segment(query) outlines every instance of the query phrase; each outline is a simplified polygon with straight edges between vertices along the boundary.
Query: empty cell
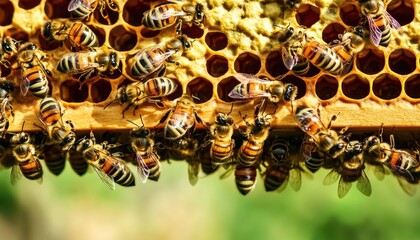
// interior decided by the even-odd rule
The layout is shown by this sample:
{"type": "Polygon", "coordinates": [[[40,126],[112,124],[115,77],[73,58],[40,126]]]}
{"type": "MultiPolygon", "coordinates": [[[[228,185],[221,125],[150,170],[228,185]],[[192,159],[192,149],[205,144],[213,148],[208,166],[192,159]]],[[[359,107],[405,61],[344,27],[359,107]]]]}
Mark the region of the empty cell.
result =
{"type": "Polygon", "coordinates": [[[12,3],[9,1],[1,1],[0,4],[0,26],[5,26],[11,24],[12,22],[14,12],[14,8],[12,3]]]}
{"type": "Polygon", "coordinates": [[[215,51],[218,51],[223,49],[226,48],[226,47],[228,43],[227,37],[224,33],[220,32],[208,32],[205,37],[205,41],[209,48],[215,51]]]}
{"type": "Polygon", "coordinates": [[[261,66],[261,62],[260,58],[257,55],[247,52],[240,54],[236,59],[234,63],[234,68],[236,72],[240,73],[244,73],[255,74],[260,70],[261,66]]]}
{"type": "Polygon", "coordinates": [[[44,11],[46,15],[49,19],[62,18],[70,18],[70,12],[68,11],[68,7],[69,1],[67,0],[48,0],[45,2],[44,11]]]}
{"type": "Polygon", "coordinates": [[[106,18],[103,17],[99,8],[101,8],[98,6],[93,13],[94,17],[98,23],[106,25],[110,25],[115,24],[118,20],[119,16],[119,12],[118,11],[114,11],[109,8],[107,4],[106,3],[105,11],[104,13],[106,18]],[[109,19],[109,23],[108,21],[109,19]]]}
{"type": "Polygon", "coordinates": [[[219,77],[225,74],[228,70],[228,60],[224,57],[220,55],[213,55],[208,59],[206,64],[207,70],[210,75],[214,77],[219,77]]]}
{"type": "Polygon", "coordinates": [[[398,78],[390,74],[383,74],[379,76],[373,81],[373,93],[378,97],[382,99],[387,100],[393,99],[399,97],[402,91],[402,88],[401,83],[398,78]]]}
{"type": "Polygon", "coordinates": [[[181,83],[176,79],[171,78],[175,84],[176,86],[175,91],[169,95],[166,96],[167,99],[172,101],[177,99],[183,95],[183,88],[181,83]]]}
{"type": "Polygon", "coordinates": [[[41,29],[37,29],[36,34],[38,40],[39,46],[41,49],[49,51],[52,50],[54,50],[60,47],[62,43],[58,41],[49,41],[44,38],[41,33],[41,29]]]}
{"type": "Polygon", "coordinates": [[[320,10],[318,7],[308,4],[301,4],[296,11],[296,19],[299,24],[309,28],[314,24],[320,19],[320,10]]]}
{"type": "Polygon", "coordinates": [[[340,17],[341,19],[346,25],[351,26],[358,26],[362,17],[359,6],[355,4],[351,3],[345,3],[340,9],[340,17]]]}
{"type": "Polygon", "coordinates": [[[153,38],[157,36],[162,31],[160,30],[152,30],[148,28],[142,28],[140,32],[142,37],[147,38],[153,38]]]}
{"type": "Polygon", "coordinates": [[[337,95],[338,86],[338,82],[336,78],[329,75],[324,75],[320,77],[319,77],[316,83],[315,88],[316,94],[320,100],[327,100],[332,98],[337,95]]]}
{"type": "Polygon", "coordinates": [[[105,31],[102,28],[95,26],[87,24],[87,25],[95,34],[98,40],[99,46],[101,46],[105,43],[106,35],[105,31]]]}
{"type": "Polygon", "coordinates": [[[356,55],[356,65],[359,70],[366,74],[375,74],[379,72],[384,68],[385,62],[385,58],[384,54],[381,50],[375,49],[364,49],[356,55]]]}
{"type": "Polygon", "coordinates": [[[294,75],[288,75],[281,79],[281,82],[286,83],[290,83],[297,87],[298,89],[296,99],[299,99],[303,97],[306,93],[306,85],[305,81],[298,77],[294,75]]]}
{"type": "Polygon", "coordinates": [[[405,81],[405,93],[406,93],[408,97],[415,98],[420,98],[420,74],[417,74],[412,76],[405,81]]]}
{"type": "Polygon", "coordinates": [[[20,43],[27,42],[29,38],[29,34],[22,29],[14,26],[9,28],[5,31],[4,30],[4,35],[10,36],[11,37],[16,40],[22,42],[20,43]]]}
{"type": "Polygon", "coordinates": [[[94,82],[91,86],[90,90],[91,96],[92,101],[95,103],[101,102],[105,100],[109,97],[110,94],[112,89],[109,81],[108,81],[104,79],[99,79],[99,80],[94,82]]]}
{"type": "Polygon", "coordinates": [[[416,58],[415,54],[411,51],[407,49],[396,49],[389,55],[388,62],[390,69],[396,73],[401,74],[403,75],[412,73],[416,68],[416,58]]]}
{"type": "Polygon", "coordinates": [[[325,27],[322,33],[322,38],[324,41],[324,42],[328,44],[337,39],[338,39],[338,35],[343,33],[345,29],[346,28],[342,25],[338,23],[332,23],[325,27]]]}
{"type": "Polygon", "coordinates": [[[265,66],[267,71],[272,77],[276,77],[287,73],[289,71],[284,65],[282,60],[281,51],[273,51],[269,53],[266,59],[266,64],[265,66]]]}
{"type": "Polygon", "coordinates": [[[227,95],[233,90],[234,87],[240,83],[237,79],[231,76],[220,81],[217,86],[217,94],[219,98],[220,99],[226,102],[232,102],[236,100],[231,98],[227,95]]]}
{"type": "Polygon", "coordinates": [[[26,10],[31,9],[35,7],[40,4],[41,1],[39,0],[19,0],[18,6],[21,8],[25,9],[26,10]]]}
{"type": "Polygon", "coordinates": [[[145,12],[150,9],[149,3],[148,3],[144,1],[137,0],[133,0],[135,1],[127,1],[124,6],[122,14],[124,21],[133,26],[140,26],[143,14],[145,12]]]}
{"type": "Polygon", "coordinates": [[[401,26],[408,24],[413,21],[415,14],[414,8],[412,0],[395,0],[390,2],[387,6],[387,11],[394,19],[398,21],[401,26]]]}
{"type": "Polygon", "coordinates": [[[109,38],[109,42],[112,48],[113,47],[115,50],[120,51],[127,51],[132,49],[137,43],[137,36],[134,30],[125,27],[121,25],[115,27],[110,31],[109,38]]]}
{"type": "Polygon", "coordinates": [[[356,74],[351,74],[353,75],[348,76],[343,80],[342,85],[342,90],[344,95],[349,98],[359,100],[357,99],[362,99],[368,96],[370,92],[370,88],[369,81],[361,76],[356,74]]]}
{"type": "Polygon", "coordinates": [[[88,97],[88,86],[85,84],[81,85],[79,81],[73,80],[65,80],[60,86],[60,97],[63,101],[70,102],[84,102],[88,97]]]}
{"type": "Polygon", "coordinates": [[[311,63],[309,63],[310,65],[309,71],[303,76],[308,77],[312,77],[316,75],[320,72],[320,69],[315,66],[311,63]]]}
{"type": "Polygon", "coordinates": [[[190,26],[186,25],[183,25],[182,28],[182,34],[184,34],[191,38],[195,39],[200,38],[204,35],[204,30],[197,26],[197,25],[194,24],[190,26]]]}
{"type": "Polygon", "coordinates": [[[187,86],[187,94],[194,97],[193,98],[194,102],[199,104],[200,103],[204,103],[211,99],[213,96],[213,87],[212,83],[208,80],[204,78],[200,77],[198,77],[189,82],[187,86]]]}

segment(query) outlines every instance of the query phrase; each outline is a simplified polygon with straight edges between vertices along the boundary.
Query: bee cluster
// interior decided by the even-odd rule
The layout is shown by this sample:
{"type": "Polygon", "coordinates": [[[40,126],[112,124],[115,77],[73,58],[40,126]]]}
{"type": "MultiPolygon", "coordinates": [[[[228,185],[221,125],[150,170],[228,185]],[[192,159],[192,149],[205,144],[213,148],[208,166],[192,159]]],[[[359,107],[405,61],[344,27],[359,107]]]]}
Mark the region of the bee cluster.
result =
{"type": "MultiPolygon", "coordinates": [[[[310,97],[304,94],[312,85],[319,100],[331,100],[331,83],[340,79],[343,96],[359,100],[368,97],[347,82],[360,87],[360,80],[355,71],[377,75],[373,81],[373,95],[385,100],[395,98],[394,87],[375,90],[375,83],[383,80],[384,76],[372,71],[375,62],[360,63],[368,54],[387,48],[398,30],[402,33],[400,24],[387,10],[386,2],[378,0],[361,0],[329,8],[340,9],[340,15],[354,7],[359,18],[354,21],[343,18],[348,27],[321,39],[310,27],[313,23],[313,12],[320,11],[315,5],[301,1],[282,1],[265,3],[282,13],[271,17],[276,22],[263,38],[250,39],[254,43],[243,51],[249,38],[246,26],[239,22],[233,29],[217,23],[220,6],[213,2],[197,1],[175,1],[135,4],[109,0],[72,0],[64,3],[66,11],[50,11],[40,25],[30,25],[31,31],[38,36],[38,43],[13,32],[14,27],[2,32],[0,50],[1,75],[0,90],[1,165],[11,169],[11,180],[14,184],[22,175],[31,180],[42,180],[42,161],[54,175],[60,175],[67,161],[78,175],[83,175],[90,165],[107,187],[114,189],[116,183],[122,186],[135,186],[135,177],[126,163],[135,164],[141,182],[160,179],[162,160],[185,160],[188,164],[188,175],[191,185],[195,184],[199,177],[200,167],[205,174],[211,174],[221,166],[227,170],[220,177],[225,178],[234,172],[237,189],[245,195],[255,187],[258,171],[262,177],[267,191],[284,190],[289,180],[292,188],[298,190],[301,184],[301,174],[313,173],[322,167],[332,170],[324,179],[324,184],[331,184],[339,179],[338,196],[344,197],[354,181],[362,193],[368,196],[372,193],[370,182],[364,170],[366,165],[372,166],[380,180],[387,172],[395,175],[406,192],[413,196],[420,171],[417,141],[409,150],[397,149],[392,134],[389,143],[382,139],[382,127],[378,134],[356,139],[344,128],[338,132],[331,128],[335,115],[327,126],[321,121],[320,111],[307,106],[310,97]],[[81,138],[75,131],[86,130],[87,123],[78,114],[64,114],[63,105],[77,110],[77,106],[70,102],[94,102],[101,109],[104,120],[111,118],[115,124],[116,102],[122,106],[122,120],[117,121],[126,129],[136,126],[126,137],[107,131],[101,138],[95,138],[96,127],[90,122],[90,134],[81,138]],[[43,133],[24,131],[25,119],[20,123],[21,131],[9,131],[9,127],[16,129],[15,113],[16,103],[22,103],[24,98],[37,99],[31,113],[39,120],[33,125],[43,133]],[[304,133],[296,137],[284,137],[274,130],[285,117],[291,119],[304,133]],[[140,123],[136,120],[124,120],[130,108],[140,116],[140,123]],[[120,18],[138,28],[118,24],[120,18]],[[264,67],[256,54],[266,55],[264,67]],[[153,111],[164,113],[157,121],[153,111]],[[284,19],[296,18],[296,22],[285,23],[284,19]],[[210,48],[204,51],[199,48],[205,43],[210,48]],[[15,92],[16,85],[20,85],[20,93],[15,92]],[[263,44],[265,39],[276,43],[263,44]],[[323,81],[328,86],[321,90],[323,81]]],[[[223,7],[230,9],[232,14],[239,9],[244,12],[244,19],[252,19],[254,2],[244,3],[229,1],[223,7]]],[[[395,61],[402,60],[412,62],[405,50],[401,50],[399,56],[387,62],[391,70],[401,75],[406,74],[395,61]]],[[[400,5],[391,4],[392,9],[405,9],[406,4],[403,0],[400,5]]],[[[54,7],[55,1],[42,1],[41,5],[54,7]]],[[[410,89],[406,87],[407,98],[417,98],[410,89]]],[[[33,8],[37,6],[18,3],[20,7],[33,8]]],[[[270,11],[265,8],[265,13],[270,20],[270,11]]],[[[414,81],[407,78],[406,84],[414,81]]]]}

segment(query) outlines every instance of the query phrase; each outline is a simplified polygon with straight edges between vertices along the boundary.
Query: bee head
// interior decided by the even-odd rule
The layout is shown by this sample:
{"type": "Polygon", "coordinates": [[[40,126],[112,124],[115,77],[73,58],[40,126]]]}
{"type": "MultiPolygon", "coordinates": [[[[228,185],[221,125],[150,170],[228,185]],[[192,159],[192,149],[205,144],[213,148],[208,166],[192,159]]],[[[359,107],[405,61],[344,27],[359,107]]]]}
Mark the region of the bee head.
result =
{"type": "Polygon", "coordinates": [[[13,81],[9,81],[4,78],[1,78],[0,83],[0,88],[4,90],[9,93],[14,91],[14,85],[13,81]]]}
{"type": "Polygon", "coordinates": [[[147,129],[143,127],[140,127],[135,129],[130,132],[130,136],[133,138],[145,138],[149,136],[150,135],[150,131],[147,129]]]}
{"type": "Polygon", "coordinates": [[[86,139],[86,137],[85,137],[81,139],[80,139],[75,143],[76,147],[76,151],[81,152],[91,147],[93,143],[90,139],[86,139]]]}
{"type": "Polygon", "coordinates": [[[185,35],[180,35],[182,36],[178,37],[179,42],[180,41],[182,45],[184,50],[187,50],[191,48],[192,46],[193,41],[189,41],[187,36],[185,35]]]}
{"type": "Polygon", "coordinates": [[[123,86],[118,89],[116,99],[118,99],[119,100],[121,104],[126,103],[128,100],[128,96],[126,91],[126,87],[125,85],[123,86]]]}
{"type": "Polygon", "coordinates": [[[111,53],[109,55],[109,70],[112,71],[117,69],[119,65],[119,56],[115,51],[111,51],[111,53]]]}
{"type": "Polygon", "coordinates": [[[67,135],[63,138],[60,144],[60,147],[61,145],[63,151],[68,151],[74,144],[76,140],[76,136],[74,132],[73,131],[69,131],[67,135]]]}
{"type": "Polygon", "coordinates": [[[276,163],[280,163],[282,161],[287,157],[288,153],[288,147],[282,144],[280,145],[272,145],[271,149],[271,159],[276,161],[276,163]]]}
{"type": "Polygon", "coordinates": [[[286,102],[292,101],[296,98],[297,94],[297,87],[292,84],[286,84],[283,96],[283,100],[286,102]]]}
{"type": "Polygon", "coordinates": [[[2,51],[3,51],[8,54],[12,54],[17,52],[17,50],[19,42],[14,39],[10,37],[6,36],[7,37],[4,37],[1,45],[2,47],[2,51]]]}
{"type": "Polygon", "coordinates": [[[42,36],[47,40],[53,40],[52,27],[52,23],[50,21],[46,21],[48,22],[45,22],[42,28],[42,36]]]}
{"type": "Polygon", "coordinates": [[[193,21],[195,24],[199,25],[203,22],[205,14],[204,14],[203,10],[203,6],[201,4],[197,4],[195,9],[195,13],[193,21]]]}

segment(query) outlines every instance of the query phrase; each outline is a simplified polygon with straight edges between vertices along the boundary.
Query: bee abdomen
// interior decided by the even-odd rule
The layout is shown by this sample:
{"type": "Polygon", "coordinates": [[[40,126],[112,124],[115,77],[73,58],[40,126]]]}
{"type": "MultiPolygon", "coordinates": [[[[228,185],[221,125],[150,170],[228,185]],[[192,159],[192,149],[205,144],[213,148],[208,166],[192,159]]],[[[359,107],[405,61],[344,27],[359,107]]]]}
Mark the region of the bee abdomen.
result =
{"type": "Polygon", "coordinates": [[[250,166],[257,162],[261,156],[263,149],[259,144],[253,144],[249,142],[245,142],[241,147],[238,154],[238,162],[244,166],[250,166]]]}
{"type": "Polygon", "coordinates": [[[42,177],[43,176],[43,172],[42,167],[38,159],[32,159],[27,161],[19,163],[19,165],[23,175],[27,178],[31,180],[36,180],[42,177]]]}
{"type": "Polygon", "coordinates": [[[145,82],[145,91],[147,96],[154,97],[165,96],[171,93],[175,90],[175,83],[171,79],[164,77],[158,77],[149,80],[145,82]]]}
{"type": "Polygon", "coordinates": [[[246,195],[255,188],[256,181],[256,177],[257,173],[255,168],[253,167],[248,167],[242,166],[238,164],[235,171],[235,180],[237,187],[239,191],[242,195],[246,195]]]}
{"type": "Polygon", "coordinates": [[[288,176],[289,174],[288,170],[283,167],[284,166],[279,165],[275,165],[273,166],[269,166],[266,171],[264,181],[265,190],[268,192],[270,191],[274,191],[280,187],[284,182],[288,176]]]}
{"type": "Polygon", "coordinates": [[[40,98],[45,98],[48,93],[49,90],[47,77],[46,76],[40,66],[35,66],[25,71],[24,72],[22,76],[23,78],[28,80],[29,82],[29,89],[33,95],[40,98]]]}
{"type": "Polygon", "coordinates": [[[164,19],[159,20],[157,19],[153,19],[152,16],[154,15],[158,17],[161,17],[163,13],[174,10],[174,6],[170,4],[166,4],[166,5],[159,6],[148,11],[144,13],[144,15],[142,19],[142,23],[145,27],[153,29],[158,30],[165,28],[175,23],[176,19],[176,17],[171,16],[171,17],[164,19]]]}
{"type": "Polygon", "coordinates": [[[58,145],[48,145],[44,146],[44,157],[45,163],[50,172],[54,174],[54,175],[58,175],[64,170],[65,164],[65,159],[62,153],[61,147],[58,145]]]}
{"type": "Polygon", "coordinates": [[[82,23],[78,22],[74,23],[70,30],[70,38],[75,44],[86,47],[94,47],[99,45],[97,38],[95,34],[92,30],[82,23]]]}
{"type": "Polygon", "coordinates": [[[133,175],[130,169],[125,165],[121,163],[116,163],[115,165],[110,168],[104,170],[107,175],[113,178],[115,182],[122,186],[134,186],[135,184],[135,180],[133,175]]]}

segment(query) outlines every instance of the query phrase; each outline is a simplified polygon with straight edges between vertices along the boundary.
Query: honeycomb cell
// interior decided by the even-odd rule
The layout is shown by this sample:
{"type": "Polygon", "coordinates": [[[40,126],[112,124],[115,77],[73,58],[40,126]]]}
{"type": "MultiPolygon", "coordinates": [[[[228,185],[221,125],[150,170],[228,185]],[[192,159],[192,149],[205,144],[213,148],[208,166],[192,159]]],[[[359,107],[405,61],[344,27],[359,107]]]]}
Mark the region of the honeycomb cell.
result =
{"type": "Polygon", "coordinates": [[[390,2],[387,6],[387,12],[397,20],[401,26],[408,24],[414,20],[415,14],[414,8],[412,0],[395,0],[390,2]]]}
{"type": "Polygon", "coordinates": [[[266,59],[266,64],[265,66],[267,71],[272,77],[276,77],[280,75],[286,74],[289,70],[285,67],[282,60],[281,51],[273,51],[269,53],[266,59]]]}
{"type": "Polygon", "coordinates": [[[144,1],[139,1],[141,0],[135,1],[127,1],[124,6],[122,14],[124,21],[133,26],[140,26],[143,14],[145,12],[150,9],[150,8],[149,4],[144,1]]]}
{"type": "Polygon", "coordinates": [[[5,26],[11,24],[12,22],[14,12],[14,8],[12,3],[9,1],[0,1],[0,26],[5,26]]]}
{"type": "Polygon", "coordinates": [[[217,94],[219,98],[220,99],[226,102],[233,102],[235,99],[230,98],[228,95],[232,90],[234,87],[240,83],[236,78],[232,77],[228,77],[220,81],[217,86],[217,94]]]}
{"type": "Polygon", "coordinates": [[[240,54],[236,59],[234,63],[234,68],[236,72],[243,73],[255,74],[260,70],[261,66],[261,62],[260,58],[257,55],[247,52],[240,54]]]}
{"type": "Polygon", "coordinates": [[[309,28],[314,24],[320,19],[320,10],[318,7],[308,4],[301,4],[296,11],[296,19],[299,24],[309,28]]]}
{"type": "Polygon", "coordinates": [[[48,41],[43,37],[41,33],[41,29],[37,29],[36,34],[38,40],[39,46],[41,49],[46,50],[48,51],[57,49],[57,48],[61,47],[61,43],[58,41],[48,41]]]}
{"type": "Polygon", "coordinates": [[[401,74],[403,75],[412,73],[416,68],[416,58],[415,54],[411,51],[407,49],[396,49],[389,55],[388,62],[390,69],[396,73],[401,74]]]}
{"type": "Polygon", "coordinates": [[[61,84],[60,89],[60,97],[63,101],[70,102],[84,102],[88,97],[88,87],[85,83],[81,85],[79,81],[73,80],[66,80],[61,84]]]}
{"type": "Polygon", "coordinates": [[[105,31],[101,28],[96,26],[90,25],[88,24],[87,26],[94,32],[98,40],[99,46],[101,46],[105,43],[106,35],[105,31]]]}
{"type": "Polygon", "coordinates": [[[205,37],[205,41],[209,48],[215,51],[218,51],[223,49],[227,47],[228,41],[226,34],[225,34],[221,32],[208,32],[205,37]]]}
{"type": "Polygon", "coordinates": [[[320,69],[315,66],[311,63],[310,62],[310,67],[308,72],[303,76],[308,77],[312,77],[316,75],[320,72],[320,69]]]}
{"type": "Polygon", "coordinates": [[[219,77],[225,74],[228,70],[228,61],[224,56],[218,55],[213,55],[208,59],[206,64],[208,73],[212,76],[215,77],[219,77]]]}
{"type": "Polygon", "coordinates": [[[373,93],[378,97],[385,100],[388,100],[396,98],[401,95],[402,87],[401,83],[398,78],[390,74],[383,74],[379,76],[373,81],[373,93]]]}
{"type": "Polygon", "coordinates": [[[103,101],[107,99],[110,94],[112,89],[109,81],[108,81],[104,79],[98,79],[100,80],[96,81],[92,84],[90,89],[91,93],[91,98],[94,103],[102,102],[103,101]]]}
{"type": "Polygon", "coordinates": [[[208,80],[204,78],[200,77],[198,77],[189,82],[187,86],[187,94],[194,97],[193,98],[194,102],[199,104],[200,103],[204,103],[211,99],[213,96],[213,87],[212,83],[208,80]]]}
{"type": "Polygon", "coordinates": [[[298,88],[298,92],[296,98],[297,99],[303,98],[306,93],[306,85],[305,81],[298,77],[294,75],[288,75],[281,79],[281,82],[286,83],[290,83],[294,85],[298,88]]]}
{"type": "Polygon", "coordinates": [[[40,4],[41,0],[19,0],[18,6],[21,8],[26,10],[31,9],[35,7],[40,4]]]}
{"type": "Polygon", "coordinates": [[[361,15],[359,6],[355,4],[349,3],[345,4],[340,8],[340,17],[341,19],[346,25],[351,26],[355,26],[359,25],[359,23],[362,17],[361,15]]]}
{"type": "Polygon", "coordinates": [[[11,68],[7,68],[2,64],[0,64],[0,77],[4,77],[8,76],[11,72],[12,69],[11,68]]]}
{"type": "Polygon", "coordinates": [[[46,15],[49,19],[60,18],[70,18],[70,13],[68,10],[68,5],[69,1],[67,0],[48,0],[45,2],[44,11],[46,15]]]}
{"type": "Polygon", "coordinates": [[[93,13],[94,17],[97,21],[99,23],[106,25],[111,25],[115,24],[118,20],[119,16],[119,13],[120,12],[111,10],[108,6],[106,6],[105,17],[109,18],[107,19],[102,16],[100,9],[99,11],[99,7],[97,7],[93,13]],[[109,19],[109,23],[108,21],[109,19]]]}
{"type": "Polygon", "coordinates": [[[24,31],[25,30],[13,26],[13,27],[8,28],[3,34],[11,37],[21,42],[27,42],[29,38],[29,37],[28,33],[24,31]]]}
{"type": "Polygon", "coordinates": [[[183,92],[184,94],[182,84],[176,79],[172,79],[174,82],[176,86],[176,88],[174,92],[167,96],[166,97],[167,99],[172,101],[177,99],[182,96],[183,92]]]}
{"type": "Polygon", "coordinates": [[[336,78],[329,75],[324,75],[320,77],[319,77],[315,85],[316,96],[317,95],[319,99],[323,100],[327,100],[332,98],[337,94],[338,86],[338,82],[336,78]]]}
{"type": "Polygon", "coordinates": [[[369,81],[361,76],[360,76],[356,74],[352,74],[352,75],[346,77],[343,81],[341,87],[342,85],[342,90],[344,95],[349,98],[359,100],[357,99],[362,99],[368,96],[370,92],[370,88],[369,81]]]}
{"type": "Polygon", "coordinates": [[[359,70],[366,74],[375,74],[379,72],[384,68],[385,62],[385,58],[384,54],[381,50],[375,49],[364,49],[356,55],[356,65],[359,70]]]}
{"type": "Polygon", "coordinates": [[[324,41],[324,42],[329,44],[330,43],[334,40],[338,39],[338,35],[343,33],[345,29],[346,28],[342,25],[338,23],[332,23],[325,27],[322,33],[322,38],[324,41]]]}
{"type": "Polygon", "coordinates": [[[110,31],[109,38],[109,42],[112,48],[113,47],[115,50],[120,51],[127,51],[132,49],[137,43],[137,37],[135,31],[131,29],[125,27],[121,25],[115,27],[110,31]]]}
{"type": "Polygon", "coordinates": [[[420,98],[420,74],[416,74],[408,78],[405,82],[405,92],[407,95],[408,96],[412,98],[420,98]]]}
{"type": "Polygon", "coordinates": [[[148,28],[143,28],[140,32],[142,36],[142,37],[147,38],[153,38],[157,36],[162,31],[160,30],[152,30],[148,28]]]}
{"type": "Polygon", "coordinates": [[[190,38],[197,39],[197,38],[201,38],[204,34],[204,30],[200,28],[196,25],[192,24],[194,25],[188,26],[189,25],[184,25],[182,28],[182,33],[186,35],[190,38]]]}

